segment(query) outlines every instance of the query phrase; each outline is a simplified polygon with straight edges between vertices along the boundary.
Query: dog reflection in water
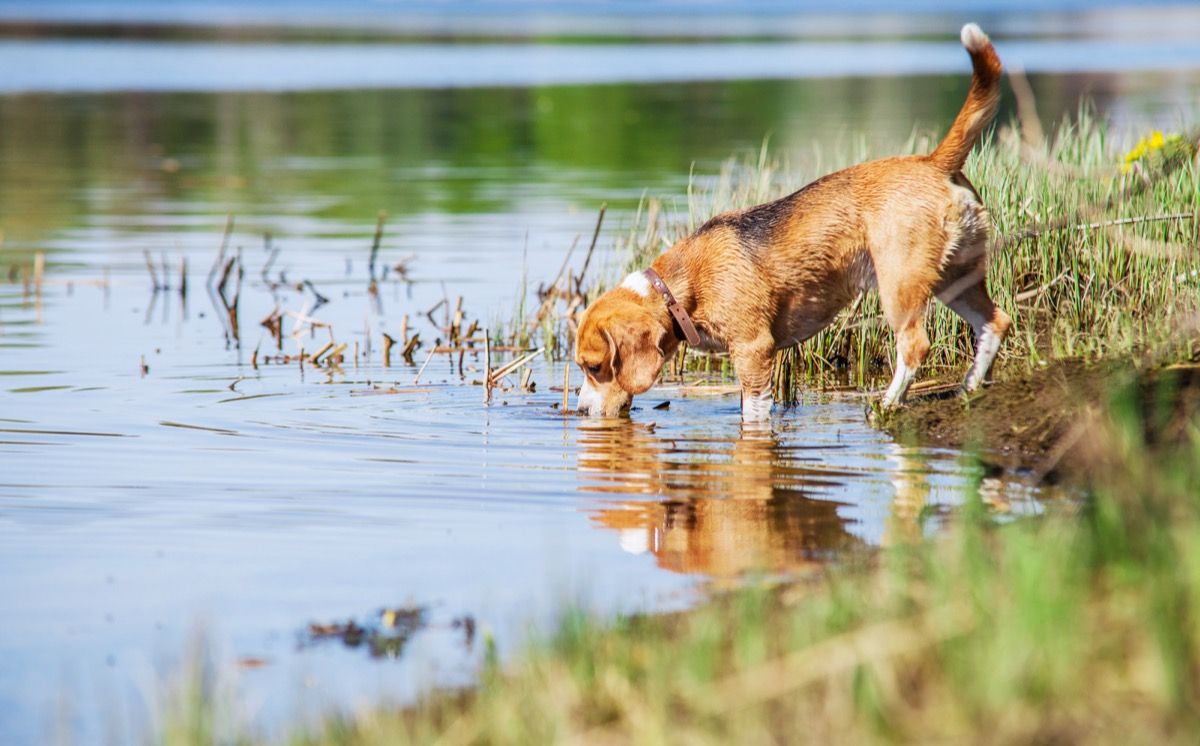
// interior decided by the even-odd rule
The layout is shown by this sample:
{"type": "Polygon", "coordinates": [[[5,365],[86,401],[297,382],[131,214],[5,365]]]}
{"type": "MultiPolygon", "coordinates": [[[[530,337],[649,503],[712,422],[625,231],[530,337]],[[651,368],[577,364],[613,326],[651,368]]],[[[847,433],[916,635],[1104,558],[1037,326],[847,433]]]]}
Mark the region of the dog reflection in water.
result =
{"type": "Polygon", "coordinates": [[[806,493],[837,484],[844,473],[808,466],[789,455],[769,429],[744,431],[737,439],[694,437],[669,438],[627,420],[581,422],[579,468],[585,492],[663,496],[660,501],[620,499],[607,500],[592,514],[595,524],[618,532],[621,547],[632,553],[652,552],[660,568],[726,579],[754,571],[795,571],[813,568],[836,554],[864,546],[863,541],[847,531],[846,520],[837,515],[842,503],[812,498],[806,493]]]}

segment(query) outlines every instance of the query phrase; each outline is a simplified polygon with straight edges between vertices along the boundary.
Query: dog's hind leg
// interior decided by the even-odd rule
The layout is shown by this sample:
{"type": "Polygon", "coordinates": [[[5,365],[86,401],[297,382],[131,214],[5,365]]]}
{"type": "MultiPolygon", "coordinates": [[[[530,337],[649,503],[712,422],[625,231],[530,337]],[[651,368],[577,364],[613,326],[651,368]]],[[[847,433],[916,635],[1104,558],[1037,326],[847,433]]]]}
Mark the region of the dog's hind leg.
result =
{"type": "Polygon", "coordinates": [[[973,363],[963,382],[963,389],[968,392],[974,391],[987,379],[1001,344],[1012,324],[1011,318],[993,302],[987,293],[983,278],[983,266],[981,262],[978,269],[957,279],[946,282],[938,291],[938,298],[972,326],[976,340],[976,351],[973,363]],[[975,280],[977,274],[979,279],[963,288],[965,281],[975,280]]]}
{"type": "Polygon", "coordinates": [[[930,343],[922,322],[923,306],[922,311],[914,312],[912,318],[895,330],[896,338],[896,361],[893,378],[882,400],[883,407],[889,409],[902,403],[907,392],[929,350],[930,343]]]}
{"type": "Polygon", "coordinates": [[[930,344],[924,325],[924,315],[936,277],[927,272],[913,271],[911,265],[892,264],[881,267],[877,261],[876,266],[880,299],[886,320],[895,334],[896,346],[896,360],[893,378],[882,400],[883,408],[891,409],[902,403],[909,387],[928,353],[930,344]]]}

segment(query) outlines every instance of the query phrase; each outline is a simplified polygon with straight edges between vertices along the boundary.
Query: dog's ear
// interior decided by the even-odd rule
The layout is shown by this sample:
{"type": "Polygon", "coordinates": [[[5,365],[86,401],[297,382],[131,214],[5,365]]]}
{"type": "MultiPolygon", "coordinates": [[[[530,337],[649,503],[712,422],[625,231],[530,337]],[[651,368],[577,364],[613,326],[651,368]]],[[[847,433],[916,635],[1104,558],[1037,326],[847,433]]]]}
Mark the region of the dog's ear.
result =
{"type": "Polygon", "coordinates": [[[665,334],[661,327],[647,318],[644,323],[627,323],[611,325],[603,331],[610,348],[610,363],[614,376],[622,389],[631,394],[642,394],[654,384],[665,361],[662,345],[665,334]]]}

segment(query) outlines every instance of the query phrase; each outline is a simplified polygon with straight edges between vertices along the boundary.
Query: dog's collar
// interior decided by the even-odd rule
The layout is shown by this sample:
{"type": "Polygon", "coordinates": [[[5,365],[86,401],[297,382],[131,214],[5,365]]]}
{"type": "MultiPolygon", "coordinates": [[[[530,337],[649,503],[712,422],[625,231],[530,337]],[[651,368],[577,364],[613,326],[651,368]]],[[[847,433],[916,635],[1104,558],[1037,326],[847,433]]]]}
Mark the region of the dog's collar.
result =
{"type": "Polygon", "coordinates": [[[663,299],[676,327],[676,337],[680,331],[688,343],[694,347],[699,346],[700,338],[696,328],[688,313],[676,299],[662,278],[652,269],[646,269],[643,273],[649,281],[651,286],[663,299]]]}

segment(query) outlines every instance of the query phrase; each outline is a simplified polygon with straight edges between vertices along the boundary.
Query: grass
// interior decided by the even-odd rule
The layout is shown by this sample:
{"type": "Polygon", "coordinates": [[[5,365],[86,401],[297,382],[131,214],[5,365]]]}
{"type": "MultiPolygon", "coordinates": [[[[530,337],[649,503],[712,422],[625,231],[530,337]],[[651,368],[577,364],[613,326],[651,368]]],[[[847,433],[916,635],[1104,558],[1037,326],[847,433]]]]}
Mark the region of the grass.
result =
{"type": "MultiPolygon", "coordinates": [[[[1052,141],[1024,142],[1016,124],[1003,127],[974,151],[965,169],[992,215],[994,243],[990,254],[989,287],[996,301],[1014,317],[1014,329],[1002,350],[998,365],[1020,371],[1045,360],[1065,357],[1100,358],[1150,352],[1163,360],[1191,355],[1179,328],[1195,329],[1200,302],[1200,169],[1194,156],[1195,137],[1171,141],[1175,150],[1149,152],[1143,139],[1138,161],[1127,161],[1124,155],[1133,142],[1116,142],[1105,124],[1083,108],[1074,120],[1062,123],[1052,141]]],[[[888,153],[873,153],[862,145],[837,152],[816,152],[805,167],[793,169],[772,159],[765,146],[756,159],[729,162],[713,178],[692,178],[685,209],[668,215],[660,201],[647,198],[616,245],[628,272],[642,267],[713,215],[775,199],[830,171],[888,153]]],[[[791,400],[799,389],[816,382],[871,387],[890,372],[893,342],[873,291],[842,313],[827,329],[799,346],[780,352],[776,368],[776,398],[791,400]]],[[[970,361],[974,344],[968,325],[939,303],[933,303],[927,326],[933,346],[924,368],[925,376],[958,374],[970,361]]],[[[548,349],[562,355],[571,349],[570,328],[561,318],[542,321],[541,336],[548,349]]],[[[913,138],[901,153],[927,153],[935,143],[927,138],[913,138]]],[[[703,354],[689,353],[685,369],[713,369],[703,354]]],[[[592,297],[605,289],[600,281],[591,286],[592,297]]],[[[723,360],[717,366],[733,373],[723,360]]]]}

